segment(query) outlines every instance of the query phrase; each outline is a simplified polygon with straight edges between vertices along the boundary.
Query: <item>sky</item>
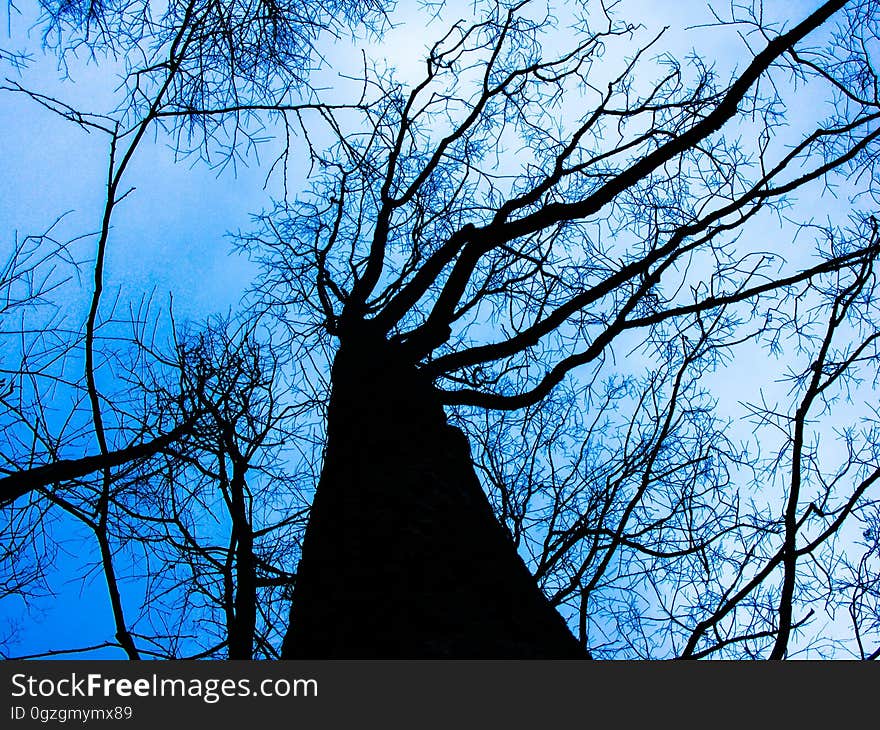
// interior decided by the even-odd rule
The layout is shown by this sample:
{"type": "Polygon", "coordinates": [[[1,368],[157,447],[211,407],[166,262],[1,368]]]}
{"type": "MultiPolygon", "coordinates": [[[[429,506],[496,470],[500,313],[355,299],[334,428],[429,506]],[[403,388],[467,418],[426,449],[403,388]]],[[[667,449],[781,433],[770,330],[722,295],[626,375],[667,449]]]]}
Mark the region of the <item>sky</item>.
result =
{"type": "MultiPolygon", "coordinates": [[[[281,195],[278,174],[265,183],[274,142],[267,142],[261,159],[219,172],[200,162],[176,162],[167,140],[161,136],[138,149],[124,184],[135,189],[115,213],[108,255],[106,283],[109,300],[118,292],[123,303],[154,292],[155,301],[162,307],[173,299],[176,318],[197,320],[235,307],[255,275],[257,269],[241,255],[233,252],[229,233],[249,228],[252,215],[271,206],[273,196],[281,195]]],[[[4,260],[15,238],[44,231],[62,214],[66,214],[56,230],[59,236],[73,238],[96,230],[100,226],[107,162],[107,142],[100,134],[89,134],[41,108],[22,94],[0,92],[0,159],[5,174],[0,175],[0,252],[4,260]]],[[[15,601],[0,600],[0,617],[26,625],[14,652],[18,655],[64,646],[99,643],[112,637],[112,623],[100,578],[68,581],[65,562],[76,565],[76,554],[61,560],[54,585],[58,598],[41,603],[29,617],[15,601]]],[[[70,67],[70,79],[60,80],[55,57],[41,54],[39,31],[32,28],[29,5],[9,17],[0,48],[29,50],[34,59],[23,72],[0,65],[0,76],[96,111],[112,107],[117,81],[104,64],[76,63],[70,67]]],[[[696,26],[712,21],[706,2],[680,0],[672,5],[639,0],[624,5],[645,28],[646,37],[668,23],[671,27],[665,47],[678,54],[693,48],[701,57],[715,61],[723,72],[744,58],[742,42],[732,33],[701,29],[683,30],[685,24],[696,26]]],[[[396,68],[401,79],[414,81],[422,70],[420,56],[441,22],[426,20],[413,4],[400,3],[399,24],[378,43],[342,41],[325,45],[329,68],[318,77],[333,85],[337,69],[357,70],[361,51],[396,68]]],[[[739,395],[753,388],[760,374],[736,368],[721,376],[715,391],[727,412],[734,418],[739,395]]],[[[813,3],[793,0],[767,3],[776,18],[799,17],[813,3]]],[[[303,182],[304,160],[295,157],[289,170],[289,184],[293,191],[303,182]]],[[[467,13],[468,2],[446,10],[467,13]]],[[[117,657],[116,650],[91,655],[117,657]]],[[[90,244],[89,238],[81,246],[85,257],[90,244]]]]}

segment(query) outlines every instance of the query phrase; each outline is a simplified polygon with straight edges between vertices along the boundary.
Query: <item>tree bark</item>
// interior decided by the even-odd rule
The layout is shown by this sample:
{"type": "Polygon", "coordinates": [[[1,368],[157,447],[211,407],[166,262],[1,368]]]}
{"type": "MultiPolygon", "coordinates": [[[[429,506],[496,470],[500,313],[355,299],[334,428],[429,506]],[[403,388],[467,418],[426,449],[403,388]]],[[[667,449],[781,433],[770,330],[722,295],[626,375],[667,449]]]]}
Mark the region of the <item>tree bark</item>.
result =
{"type": "Polygon", "coordinates": [[[586,658],[586,654],[539,589],[503,527],[496,520],[475,473],[467,438],[449,423],[429,381],[410,363],[404,362],[384,339],[363,337],[344,340],[334,362],[324,465],[312,509],[296,580],[289,628],[282,651],[282,658],[586,658]]]}

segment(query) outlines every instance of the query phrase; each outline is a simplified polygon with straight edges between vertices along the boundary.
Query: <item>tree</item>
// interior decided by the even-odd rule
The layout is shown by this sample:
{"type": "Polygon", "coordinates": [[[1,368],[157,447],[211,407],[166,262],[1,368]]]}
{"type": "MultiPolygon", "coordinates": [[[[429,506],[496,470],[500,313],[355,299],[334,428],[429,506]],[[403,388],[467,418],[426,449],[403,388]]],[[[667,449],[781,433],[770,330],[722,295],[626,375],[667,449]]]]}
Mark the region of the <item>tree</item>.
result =
{"type": "MultiPolygon", "coordinates": [[[[428,51],[422,78],[408,87],[366,65],[354,99],[338,104],[294,100],[259,80],[285,78],[271,53],[241,67],[261,70],[228,87],[188,65],[190,47],[201,60],[202,27],[252,53],[250,23],[227,23],[212,5],[173,17],[169,61],[135,73],[165,73],[125,149],[133,151],[150,123],[171,120],[196,130],[206,151],[228,127],[245,135],[262,112],[311,128],[299,115],[315,111],[332,141],[283,145],[279,165],[300,153],[313,165],[309,190],[280,200],[239,243],[263,266],[242,325],[179,338],[167,349],[138,335],[127,398],[139,399],[137,439],[111,449],[101,424],[105,407],[126,425],[124,399],[99,398],[93,362],[102,259],[127,153],[116,156],[126,133],[31,91],[31,97],[83,125],[99,124],[112,138],[108,202],[83,342],[86,393],[99,454],[77,459],[9,457],[9,504],[36,489],[30,514],[74,479],[93,480],[95,525],[108,585],[115,585],[111,542],[141,541],[160,564],[187,567],[171,590],[210,599],[190,613],[219,627],[203,653],[245,657],[277,653],[278,600],[293,596],[281,657],[404,656],[707,656],[784,658],[800,651],[878,656],[876,481],[879,477],[876,412],[857,408],[876,382],[878,322],[874,295],[878,232],[874,211],[880,108],[873,62],[880,28],[875,3],[835,0],[811,6],[785,25],[770,22],[760,5],[735,9],[717,32],[735,29],[749,53],[727,77],[699,57],[648,59],[660,36],[611,63],[610,48],[638,39],[637,26],[594,4],[549,10],[529,1],[481,6],[478,20],[456,22],[428,51]],[[757,444],[737,444],[710,384],[742,360],[785,357],[790,388],[782,404],[747,394],[757,444]],[[296,468],[279,446],[308,443],[305,474],[320,470],[297,565],[292,565],[305,510],[297,500],[278,515],[279,486],[296,468]],[[847,610],[853,639],[823,639],[815,610],[847,610]],[[225,548],[192,525],[222,513],[229,529],[225,548]],[[850,202],[819,224],[823,186],[850,202]],[[322,438],[298,440],[297,425],[309,428],[327,408],[322,438]],[[795,115],[796,100],[815,96],[831,104],[795,115]],[[255,504],[268,505],[265,527],[254,528],[255,504]],[[259,584],[289,593],[260,596],[259,584]],[[275,540],[255,550],[257,533],[275,540]],[[138,525],[156,525],[150,539],[138,525]]],[[[116,636],[131,657],[138,654],[119,605],[116,636]]],[[[157,643],[159,655],[178,655],[179,626],[157,643]]],[[[218,77],[228,84],[240,71],[234,63],[218,77]]]]}
{"type": "MultiPolygon", "coordinates": [[[[252,122],[261,111],[279,115],[288,132],[308,115],[330,115],[333,109],[317,101],[307,77],[317,59],[315,44],[321,33],[339,33],[349,24],[382,25],[383,9],[374,3],[271,4],[192,2],[163,5],[138,0],[120,4],[66,3],[40,5],[44,46],[57,54],[63,71],[81,52],[110,67],[123,58],[117,107],[93,114],[8,78],[3,90],[27,96],[45,109],[107,140],[106,193],[97,233],[63,241],[46,234],[17,243],[0,282],[7,293],[3,334],[21,360],[4,368],[11,381],[4,402],[8,409],[3,457],[8,465],[0,499],[10,518],[7,530],[11,554],[35,555],[36,574],[23,582],[13,575],[6,597],[26,596],[24,583],[39,594],[52,593],[44,574],[55,558],[44,546],[43,512],[46,501],[85,527],[99,549],[95,568],[103,573],[115,626],[115,643],[133,660],[145,653],[138,641],[154,645],[145,651],[160,656],[177,656],[189,614],[170,621],[161,610],[178,562],[211,556],[220,570],[223,596],[216,595],[212,572],[201,569],[186,590],[207,596],[226,612],[229,635],[198,653],[210,654],[227,647],[233,658],[251,657],[257,632],[254,601],[260,584],[284,588],[288,573],[275,569],[271,579],[253,575],[271,568],[252,555],[254,539],[297,521],[289,514],[253,535],[242,478],[245,470],[263,468],[254,455],[274,426],[275,394],[268,398],[267,424],[260,428],[251,421],[257,413],[226,413],[229,379],[243,389],[235,394],[256,407],[266,383],[258,373],[236,374],[237,356],[228,347],[255,348],[251,368],[264,362],[252,335],[208,327],[200,346],[176,341],[162,351],[155,344],[157,321],[148,297],[123,316],[102,305],[108,247],[115,215],[134,188],[126,188],[131,163],[150,135],[161,130],[175,139],[177,155],[235,168],[245,147],[256,144],[252,122]],[[175,557],[162,550],[154,556],[173,572],[152,574],[154,562],[147,559],[148,622],[171,623],[173,632],[159,627],[146,636],[135,636],[127,620],[116,563],[134,559],[120,553],[134,541],[151,548],[159,525],[169,532],[162,543],[175,557]],[[186,505],[206,506],[191,482],[183,502],[173,499],[177,477],[191,479],[194,464],[204,477],[216,477],[232,527],[227,555],[219,561],[197,539],[186,505]],[[92,284],[81,329],[51,310],[76,294],[61,287],[79,271],[78,244],[93,243],[92,284]],[[176,455],[181,463],[163,473],[155,461],[176,455]],[[203,359],[203,350],[234,370],[218,376],[216,361],[203,359]],[[152,482],[168,488],[158,501],[148,487],[152,482]],[[166,386],[168,376],[179,380],[171,393],[166,386]],[[232,475],[225,473],[225,460],[232,459],[232,475]],[[112,344],[117,339],[133,345],[120,348],[112,344]],[[205,468],[198,458],[215,462],[205,468]]],[[[27,54],[8,54],[19,68],[27,54]]]]}

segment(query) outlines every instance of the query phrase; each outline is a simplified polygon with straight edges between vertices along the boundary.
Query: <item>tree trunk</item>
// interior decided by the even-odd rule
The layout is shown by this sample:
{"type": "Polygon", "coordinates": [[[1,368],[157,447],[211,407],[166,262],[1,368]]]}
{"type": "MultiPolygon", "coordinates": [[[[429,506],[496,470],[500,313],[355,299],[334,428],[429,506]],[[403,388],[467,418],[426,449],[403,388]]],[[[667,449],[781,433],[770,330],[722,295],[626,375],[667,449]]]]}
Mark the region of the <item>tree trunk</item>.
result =
{"type": "Polygon", "coordinates": [[[325,457],[298,568],[289,628],[282,651],[283,658],[426,658],[430,657],[487,658],[575,658],[587,656],[540,590],[494,515],[476,477],[466,436],[450,425],[431,386],[412,364],[401,361],[384,340],[345,340],[334,361],[325,457]]]}

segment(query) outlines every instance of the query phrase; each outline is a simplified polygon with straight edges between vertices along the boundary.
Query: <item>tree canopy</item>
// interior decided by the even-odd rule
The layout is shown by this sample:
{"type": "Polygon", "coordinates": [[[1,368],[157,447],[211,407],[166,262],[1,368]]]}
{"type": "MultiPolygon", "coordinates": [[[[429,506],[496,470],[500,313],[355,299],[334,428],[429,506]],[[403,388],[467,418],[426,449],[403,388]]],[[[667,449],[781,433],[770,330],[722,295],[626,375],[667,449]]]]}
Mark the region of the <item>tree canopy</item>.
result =
{"type": "Polygon", "coordinates": [[[880,8],[868,0],[799,3],[789,18],[770,2],[713,9],[706,24],[681,31],[686,45],[708,37],[725,53],[681,52],[671,30],[645,30],[627,4],[501,2],[427,5],[429,41],[417,67],[394,69],[387,45],[404,9],[381,3],[136,2],[41,5],[42,44],[66,73],[83,59],[117,79],[112,106],[97,110],[65,93],[45,93],[28,83],[26,55],[4,50],[6,94],[106,138],[106,193],[97,231],[68,233],[62,218],[41,234],[14,240],[3,274],[2,572],[2,603],[50,605],[54,582],[67,572],[103,580],[115,626],[98,648],[118,647],[130,658],[373,654],[408,655],[587,655],[597,658],[880,657],[876,275],[880,8]],[[230,172],[262,150],[270,203],[234,235],[235,247],[257,266],[253,283],[235,311],[187,322],[147,295],[103,291],[119,209],[139,204],[131,162],[154,138],[172,145],[177,159],[230,172]],[[58,550],[68,540],[89,546],[76,561],[58,550]],[[492,626],[498,642],[473,649],[492,626]]]}

